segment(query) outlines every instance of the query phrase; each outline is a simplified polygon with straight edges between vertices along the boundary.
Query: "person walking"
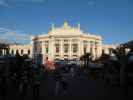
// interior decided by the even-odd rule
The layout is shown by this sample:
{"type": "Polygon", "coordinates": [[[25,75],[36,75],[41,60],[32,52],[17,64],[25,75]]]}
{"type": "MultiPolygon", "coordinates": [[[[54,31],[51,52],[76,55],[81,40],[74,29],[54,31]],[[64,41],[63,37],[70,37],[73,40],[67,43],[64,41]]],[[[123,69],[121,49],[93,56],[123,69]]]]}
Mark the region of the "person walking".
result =
{"type": "Polygon", "coordinates": [[[71,76],[73,79],[74,75],[74,70],[73,65],[70,70],[71,72],[71,76]]]}
{"type": "Polygon", "coordinates": [[[60,89],[60,85],[61,77],[62,77],[59,72],[55,72],[55,82],[56,80],[55,89],[55,96],[59,95],[60,89]]]}
{"type": "Polygon", "coordinates": [[[40,87],[41,75],[41,71],[39,69],[35,72],[34,77],[34,81],[33,92],[34,100],[40,100],[40,87]]]}
{"type": "Polygon", "coordinates": [[[62,76],[61,83],[62,87],[62,91],[63,95],[66,95],[67,93],[67,89],[68,85],[65,78],[63,77],[62,76]]]}
{"type": "Polygon", "coordinates": [[[24,100],[27,95],[28,84],[27,71],[24,71],[20,81],[20,86],[19,84],[20,88],[19,86],[20,92],[20,94],[21,100],[24,100]]]}
{"type": "Polygon", "coordinates": [[[59,92],[60,80],[57,80],[56,83],[55,92],[55,96],[57,96],[59,92]]]}
{"type": "Polygon", "coordinates": [[[6,83],[5,78],[1,77],[0,78],[0,96],[2,100],[6,100],[6,94],[7,96],[6,91],[7,93],[6,88],[6,83]]]}

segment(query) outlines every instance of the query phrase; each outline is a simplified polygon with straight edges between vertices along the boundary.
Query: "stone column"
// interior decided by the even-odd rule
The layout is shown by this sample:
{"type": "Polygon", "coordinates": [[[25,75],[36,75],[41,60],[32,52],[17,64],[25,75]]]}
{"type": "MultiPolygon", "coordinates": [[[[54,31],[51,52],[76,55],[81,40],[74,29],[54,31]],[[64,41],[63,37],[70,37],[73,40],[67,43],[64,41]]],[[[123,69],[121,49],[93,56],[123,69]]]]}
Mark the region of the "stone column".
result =
{"type": "Polygon", "coordinates": [[[51,39],[50,37],[48,44],[48,59],[52,60],[51,59],[51,54],[52,50],[51,45],[51,39]]]}
{"type": "Polygon", "coordinates": [[[95,57],[95,44],[93,44],[92,49],[92,56],[93,56],[92,58],[94,61],[95,57]]]}
{"type": "Polygon", "coordinates": [[[69,43],[69,57],[71,60],[72,56],[72,40],[70,38],[69,43]]]}
{"type": "Polygon", "coordinates": [[[42,60],[43,65],[44,64],[45,56],[45,43],[46,42],[42,41],[42,57],[43,55],[42,60]]]}
{"type": "Polygon", "coordinates": [[[30,56],[29,54],[30,58],[33,58],[33,41],[30,42],[31,47],[30,48],[30,56]]]}
{"type": "Polygon", "coordinates": [[[100,47],[99,42],[96,46],[97,50],[96,52],[97,54],[96,53],[97,57],[100,57],[100,47]]]}
{"type": "Polygon", "coordinates": [[[32,52],[33,45],[32,45],[29,50],[30,50],[30,54],[29,57],[32,58],[33,58],[33,50],[32,52]]]}
{"type": "Polygon", "coordinates": [[[55,52],[54,47],[54,37],[52,37],[51,42],[51,59],[54,60],[54,50],[55,52]]]}
{"type": "Polygon", "coordinates": [[[81,57],[81,40],[79,38],[78,45],[78,57],[81,57]]]}
{"type": "Polygon", "coordinates": [[[102,41],[100,41],[99,44],[98,50],[99,52],[98,56],[100,57],[102,54],[102,41]]]}
{"type": "Polygon", "coordinates": [[[32,58],[35,59],[34,57],[35,51],[35,45],[33,41],[31,41],[31,46],[32,44],[31,51],[32,52],[31,55],[32,53],[32,58]]]}
{"type": "Polygon", "coordinates": [[[4,55],[5,51],[4,53],[4,48],[2,51],[2,55],[4,55]]]}
{"type": "Polygon", "coordinates": [[[81,52],[80,50],[81,56],[85,53],[84,52],[83,48],[84,50],[83,45],[83,40],[80,40],[80,48],[81,52]]]}
{"type": "Polygon", "coordinates": [[[95,51],[96,55],[96,58],[98,58],[99,51],[98,50],[99,47],[98,42],[95,46],[96,53],[95,51]]]}
{"type": "Polygon", "coordinates": [[[60,57],[63,58],[63,39],[61,39],[60,42],[60,57]]]}
{"type": "Polygon", "coordinates": [[[49,42],[49,56],[50,60],[53,60],[54,58],[54,37],[52,37],[49,42]]]}
{"type": "Polygon", "coordinates": [[[16,53],[16,49],[14,49],[14,56],[16,53]]]}
{"type": "Polygon", "coordinates": [[[87,47],[87,53],[90,53],[90,42],[88,40],[87,47]]]}

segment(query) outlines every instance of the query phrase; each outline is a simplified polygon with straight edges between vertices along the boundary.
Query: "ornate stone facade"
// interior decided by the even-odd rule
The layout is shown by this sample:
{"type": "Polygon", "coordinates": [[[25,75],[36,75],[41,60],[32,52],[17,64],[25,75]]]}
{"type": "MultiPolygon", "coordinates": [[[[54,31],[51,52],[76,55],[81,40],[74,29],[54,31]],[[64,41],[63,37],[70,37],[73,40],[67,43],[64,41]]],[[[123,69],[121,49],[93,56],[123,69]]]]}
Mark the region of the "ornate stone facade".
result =
{"type": "Polygon", "coordinates": [[[10,54],[14,55],[18,52],[21,56],[25,54],[26,54],[30,55],[28,56],[32,58],[32,45],[30,44],[26,45],[11,45],[9,46],[10,50],[9,49],[10,54]]]}
{"type": "Polygon", "coordinates": [[[11,45],[9,46],[10,50],[9,53],[15,55],[17,51],[20,55],[27,54],[29,54],[30,57],[34,59],[36,63],[44,63],[44,61],[48,56],[48,59],[52,60],[59,59],[78,59],[83,55],[86,53],[91,53],[93,58],[94,59],[95,59],[101,56],[102,53],[110,54],[110,50],[111,48],[115,49],[118,45],[106,45],[102,44],[102,37],[98,35],[94,35],[87,33],[83,32],[80,28],[80,24],[77,25],[77,27],[72,27],[66,22],[60,27],[55,27],[53,24],[52,26],[48,33],[49,34],[45,34],[31,37],[31,44],[25,45],[11,45]]]}
{"type": "Polygon", "coordinates": [[[77,59],[82,55],[86,53],[91,53],[94,59],[100,56],[102,52],[102,37],[97,35],[93,35],[86,33],[83,32],[80,28],[80,24],[77,25],[77,27],[71,27],[66,21],[61,27],[57,28],[52,25],[51,29],[49,30],[48,34],[41,35],[33,37],[32,36],[33,48],[33,53],[34,57],[37,57],[37,55],[42,55],[43,61],[44,61],[46,57],[47,57],[52,60],[57,59],[77,59]]]}

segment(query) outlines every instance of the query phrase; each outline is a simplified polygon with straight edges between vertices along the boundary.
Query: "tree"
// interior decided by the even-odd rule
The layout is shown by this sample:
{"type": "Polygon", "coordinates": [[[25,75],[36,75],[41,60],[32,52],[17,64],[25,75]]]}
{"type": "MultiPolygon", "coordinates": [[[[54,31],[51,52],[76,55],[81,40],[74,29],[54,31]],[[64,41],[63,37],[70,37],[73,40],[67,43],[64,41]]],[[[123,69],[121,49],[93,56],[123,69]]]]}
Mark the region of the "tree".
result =
{"type": "Polygon", "coordinates": [[[91,53],[86,53],[80,57],[80,59],[82,62],[85,69],[88,68],[89,62],[90,60],[91,62],[91,53]]]}

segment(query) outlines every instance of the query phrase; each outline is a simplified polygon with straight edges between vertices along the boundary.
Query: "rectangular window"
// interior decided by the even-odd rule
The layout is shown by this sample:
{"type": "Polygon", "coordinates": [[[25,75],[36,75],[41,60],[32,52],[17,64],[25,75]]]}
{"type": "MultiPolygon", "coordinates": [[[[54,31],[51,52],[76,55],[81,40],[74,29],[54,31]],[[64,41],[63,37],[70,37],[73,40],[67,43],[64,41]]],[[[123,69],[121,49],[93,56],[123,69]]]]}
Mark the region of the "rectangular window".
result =
{"type": "Polygon", "coordinates": [[[102,50],[102,54],[105,54],[105,50],[103,48],[102,50]]]}
{"type": "Polygon", "coordinates": [[[90,44],[91,46],[95,44],[94,43],[93,41],[90,41],[90,44]]]}
{"type": "Polygon", "coordinates": [[[56,53],[59,53],[60,49],[59,51],[59,44],[55,44],[56,53]]]}
{"type": "Polygon", "coordinates": [[[37,42],[34,42],[34,52],[37,52],[37,42]]]}
{"type": "Polygon", "coordinates": [[[49,46],[48,48],[49,44],[49,41],[47,41],[49,40],[45,41],[45,50],[47,54],[49,51],[49,46]]]}
{"type": "Polygon", "coordinates": [[[73,53],[77,53],[78,49],[78,45],[77,44],[73,44],[73,53]]]}
{"type": "Polygon", "coordinates": [[[83,41],[85,45],[88,45],[88,41],[85,40],[83,41]]]}
{"type": "Polygon", "coordinates": [[[49,51],[48,45],[46,48],[46,53],[50,52],[49,51]]]}
{"type": "Polygon", "coordinates": [[[68,42],[68,40],[64,40],[64,42],[68,42]]]}
{"type": "Polygon", "coordinates": [[[83,47],[84,51],[84,55],[85,54],[87,53],[88,41],[84,40],[83,42],[84,42],[83,46],[84,44],[84,49],[83,47]]]}
{"type": "Polygon", "coordinates": [[[68,49],[69,45],[68,44],[64,44],[64,52],[67,53],[68,53],[68,49]]]}
{"type": "Polygon", "coordinates": [[[90,47],[90,51],[91,55],[93,51],[92,48],[93,47],[90,47]]]}
{"type": "Polygon", "coordinates": [[[86,54],[87,48],[88,47],[84,46],[84,54],[86,54]]]}

